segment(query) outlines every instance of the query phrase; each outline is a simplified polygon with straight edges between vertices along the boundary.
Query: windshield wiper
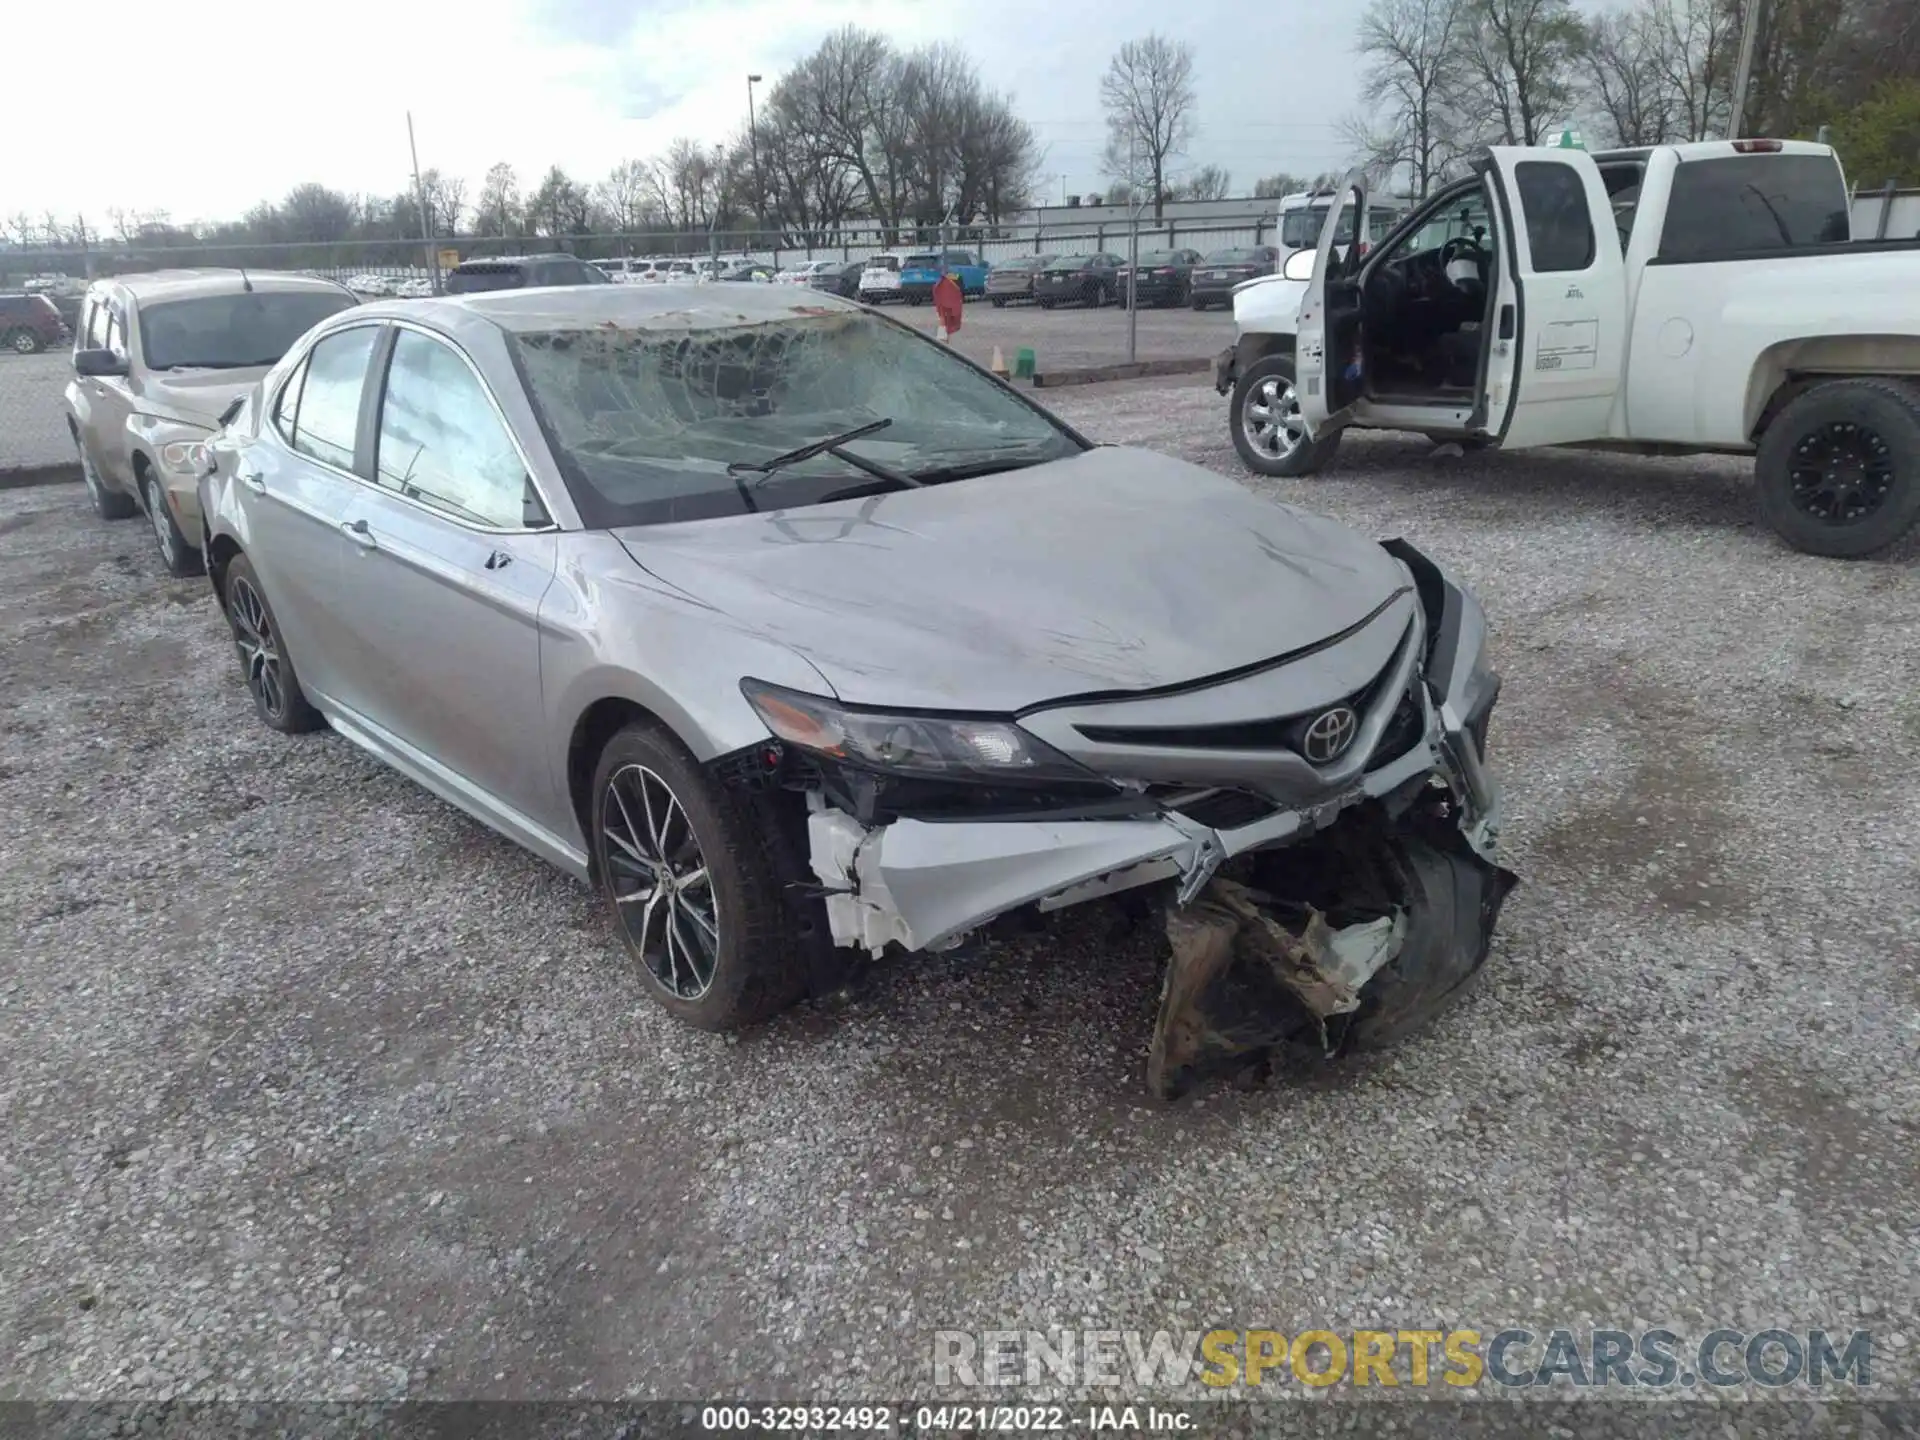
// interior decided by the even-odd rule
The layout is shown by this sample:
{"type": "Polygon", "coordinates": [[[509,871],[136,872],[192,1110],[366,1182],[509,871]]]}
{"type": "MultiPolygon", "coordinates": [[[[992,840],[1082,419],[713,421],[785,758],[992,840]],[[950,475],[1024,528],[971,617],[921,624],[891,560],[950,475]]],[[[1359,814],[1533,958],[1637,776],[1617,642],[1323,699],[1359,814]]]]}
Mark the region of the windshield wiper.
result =
{"type": "Polygon", "coordinates": [[[876,461],[859,456],[842,448],[847,443],[890,427],[893,422],[890,418],[883,418],[812,443],[758,462],[735,461],[726,466],[730,476],[757,473],[763,480],[784,467],[828,453],[877,479],[888,481],[903,488],[919,488],[922,482],[913,476],[876,461]]]}
{"type": "Polygon", "coordinates": [[[1006,472],[1046,463],[1054,457],[1029,454],[1016,455],[981,456],[920,469],[914,472],[915,481],[922,483],[959,480],[1006,472]]]}

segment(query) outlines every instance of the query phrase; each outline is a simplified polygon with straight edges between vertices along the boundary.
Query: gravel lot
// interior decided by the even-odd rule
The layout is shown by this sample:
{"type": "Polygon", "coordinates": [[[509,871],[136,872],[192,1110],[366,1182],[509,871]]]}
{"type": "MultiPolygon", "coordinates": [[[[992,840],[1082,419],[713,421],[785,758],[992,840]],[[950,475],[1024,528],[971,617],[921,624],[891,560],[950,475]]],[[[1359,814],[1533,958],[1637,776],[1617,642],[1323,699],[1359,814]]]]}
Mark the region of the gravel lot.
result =
{"type": "MultiPolygon", "coordinates": [[[[74,486],[0,494],[1,926],[16,937],[0,956],[0,1396],[925,1397],[934,1329],[1549,1326],[1872,1328],[1876,1399],[1920,1391],[1920,912],[1920,577],[1912,558],[1844,565],[1791,554],[1755,523],[1742,465],[1545,455],[1433,461],[1415,438],[1357,435],[1330,476],[1260,487],[1378,533],[1406,533],[1480,591],[1507,686],[1492,731],[1519,873],[1484,981],[1466,1002],[1397,1052],[1157,1108],[1140,1086],[1162,943],[1087,907],[1022,943],[880,967],[858,994],[732,1041],[677,1027],[643,998],[587,893],[329,735],[287,741],[255,723],[204,583],[163,580],[143,525],[96,523],[74,486]]],[[[1099,439],[1149,444],[1237,474],[1211,390],[1163,383],[1060,392],[1052,404],[1099,439]]]]}
{"type": "MultiPolygon", "coordinates": [[[[955,347],[982,364],[989,363],[993,346],[1000,345],[1011,368],[1017,347],[1033,347],[1041,373],[1127,360],[1128,312],[1118,306],[1087,310],[1076,306],[1046,311],[1025,303],[997,309],[974,300],[967,305],[962,328],[954,340],[955,347]]],[[[1138,313],[1135,355],[1140,359],[1208,359],[1235,340],[1235,329],[1230,311],[1147,307],[1138,313]]],[[[885,312],[931,333],[937,322],[931,307],[888,305],[885,312]]]]}

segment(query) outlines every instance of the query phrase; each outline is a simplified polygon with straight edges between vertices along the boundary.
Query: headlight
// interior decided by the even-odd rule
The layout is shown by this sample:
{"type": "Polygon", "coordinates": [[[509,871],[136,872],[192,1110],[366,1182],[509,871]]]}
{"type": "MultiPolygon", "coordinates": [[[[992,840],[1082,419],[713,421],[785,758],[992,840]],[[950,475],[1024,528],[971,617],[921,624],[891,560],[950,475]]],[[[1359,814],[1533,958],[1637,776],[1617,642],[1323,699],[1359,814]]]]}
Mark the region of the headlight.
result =
{"type": "Polygon", "coordinates": [[[1088,771],[1010,722],[981,718],[896,714],[848,709],[831,700],[747,679],[741,682],[742,693],[776,737],[805,751],[888,773],[947,779],[983,779],[1007,782],[1098,779],[1088,771]]]}
{"type": "Polygon", "coordinates": [[[206,469],[209,458],[207,442],[202,440],[168,442],[160,447],[160,459],[163,467],[178,473],[198,476],[206,469]]]}

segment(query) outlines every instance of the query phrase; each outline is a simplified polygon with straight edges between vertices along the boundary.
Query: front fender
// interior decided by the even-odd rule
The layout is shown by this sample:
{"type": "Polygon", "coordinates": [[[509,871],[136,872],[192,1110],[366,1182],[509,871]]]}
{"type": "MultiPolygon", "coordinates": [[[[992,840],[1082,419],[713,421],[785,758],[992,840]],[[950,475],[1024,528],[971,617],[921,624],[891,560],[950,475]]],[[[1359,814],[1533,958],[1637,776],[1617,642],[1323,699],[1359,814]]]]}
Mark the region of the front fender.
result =
{"type": "Polygon", "coordinates": [[[832,696],[833,689],[815,667],[792,650],[661,581],[642,568],[612,536],[592,531],[568,534],[552,586],[541,606],[542,683],[551,720],[554,774],[565,776],[574,727],[597,702],[622,699],[654,715],[702,763],[768,739],[769,731],[741,693],[738,682],[749,676],[804,692],[832,696]]]}

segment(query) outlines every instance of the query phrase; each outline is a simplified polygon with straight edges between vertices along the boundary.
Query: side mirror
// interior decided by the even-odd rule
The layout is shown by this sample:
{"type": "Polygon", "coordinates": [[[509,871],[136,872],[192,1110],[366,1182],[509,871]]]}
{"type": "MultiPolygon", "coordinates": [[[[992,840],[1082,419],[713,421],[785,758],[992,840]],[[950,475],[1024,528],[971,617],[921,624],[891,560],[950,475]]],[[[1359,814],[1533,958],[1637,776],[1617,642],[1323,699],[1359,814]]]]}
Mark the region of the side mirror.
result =
{"type": "Polygon", "coordinates": [[[1297,281],[1308,281],[1312,278],[1316,256],[1315,251],[1302,249],[1292,252],[1284,263],[1282,274],[1285,279],[1297,281]]]}
{"type": "Polygon", "coordinates": [[[75,352],[73,359],[74,368],[77,374],[88,377],[123,377],[129,373],[129,365],[126,359],[107,349],[83,349],[75,352]]]}

